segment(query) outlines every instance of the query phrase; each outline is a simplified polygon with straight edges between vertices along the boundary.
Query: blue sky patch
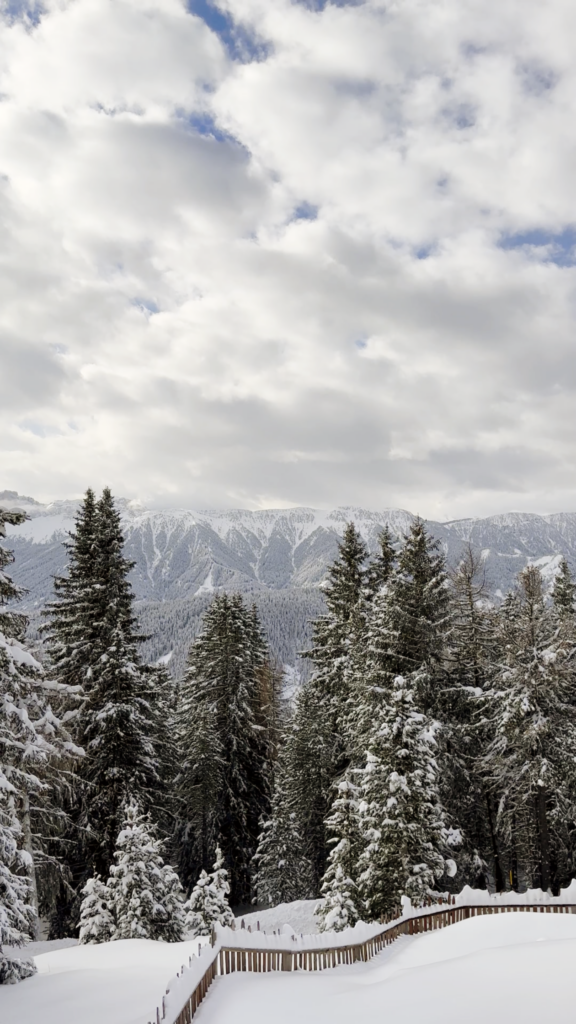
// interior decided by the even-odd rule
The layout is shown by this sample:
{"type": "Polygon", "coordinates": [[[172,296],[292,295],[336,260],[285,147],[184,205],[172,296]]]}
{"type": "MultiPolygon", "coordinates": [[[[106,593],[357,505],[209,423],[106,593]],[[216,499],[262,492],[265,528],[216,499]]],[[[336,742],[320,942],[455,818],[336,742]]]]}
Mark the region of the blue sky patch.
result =
{"type": "Polygon", "coordinates": [[[220,9],[217,3],[212,0],[186,0],[186,5],[189,12],[201,18],[206,24],[219,38],[231,59],[243,63],[249,63],[266,59],[270,53],[270,45],[254,32],[235,21],[229,13],[220,9]]]}
{"type": "Polygon", "coordinates": [[[313,204],[304,201],[296,207],[290,219],[291,221],[304,220],[308,220],[312,221],[317,219],[319,208],[313,204]]]}
{"type": "Polygon", "coordinates": [[[552,232],[539,229],[525,232],[502,235],[499,244],[500,248],[508,250],[528,248],[532,250],[546,250],[541,253],[533,252],[544,262],[550,262],[562,267],[572,266],[576,265],[576,227],[565,227],[561,232],[552,232]]]}
{"type": "Polygon", "coordinates": [[[5,0],[1,12],[9,22],[22,21],[30,25],[34,26],[38,25],[44,12],[44,7],[41,0],[5,0]]]}
{"type": "Polygon", "coordinates": [[[142,311],[145,315],[150,316],[156,314],[160,311],[159,307],[155,301],[149,298],[136,297],[131,300],[131,304],[142,311]]]}
{"type": "Polygon", "coordinates": [[[234,138],[226,132],[219,128],[213,116],[205,112],[201,113],[189,112],[179,112],[178,117],[181,122],[192,129],[199,134],[206,137],[212,138],[219,142],[235,142],[234,138]]]}
{"type": "Polygon", "coordinates": [[[430,244],[421,247],[415,250],[414,255],[419,260],[424,260],[429,258],[433,252],[434,246],[430,244]]]}

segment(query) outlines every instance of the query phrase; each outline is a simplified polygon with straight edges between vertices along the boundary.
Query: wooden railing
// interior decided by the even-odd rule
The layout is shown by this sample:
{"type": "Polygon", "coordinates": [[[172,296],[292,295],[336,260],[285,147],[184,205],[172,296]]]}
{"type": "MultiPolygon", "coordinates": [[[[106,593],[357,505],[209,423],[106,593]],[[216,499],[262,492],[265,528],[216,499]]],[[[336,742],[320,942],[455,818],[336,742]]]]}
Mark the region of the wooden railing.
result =
{"type": "MultiPolygon", "coordinates": [[[[450,905],[438,910],[431,910],[383,926],[382,931],[371,938],[354,944],[321,948],[295,949],[243,948],[224,946],[217,949],[205,973],[177,1016],[170,1019],[169,1024],[189,1024],[206,995],[215,978],[239,971],[248,972],[294,971],[298,970],[319,971],[357,962],[367,962],[401,935],[414,935],[443,928],[472,917],[488,914],[518,912],[576,913],[576,903],[531,905],[519,904],[475,905],[450,905]]],[[[157,1009],[157,1024],[164,1018],[157,1009]]]]}

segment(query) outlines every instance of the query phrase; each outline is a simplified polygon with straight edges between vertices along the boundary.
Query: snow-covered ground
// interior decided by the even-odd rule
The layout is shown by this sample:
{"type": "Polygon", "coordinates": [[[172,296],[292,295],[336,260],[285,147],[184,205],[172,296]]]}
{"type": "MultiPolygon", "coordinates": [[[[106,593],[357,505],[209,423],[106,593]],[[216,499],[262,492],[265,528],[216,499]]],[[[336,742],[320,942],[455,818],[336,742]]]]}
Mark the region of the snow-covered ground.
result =
{"type": "Polygon", "coordinates": [[[247,975],[239,973],[216,981],[195,1019],[200,1024],[292,1024],[380,1024],[384,1021],[406,1024],[511,1024],[541,1024],[546,1020],[559,1024],[573,1024],[576,999],[576,916],[523,912],[469,919],[441,931],[400,939],[368,964],[358,964],[317,973],[247,975]]]}
{"type": "MultiPolygon", "coordinates": [[[[39,974],[19,984],[0,987],[0,1024],[147,1024],[153,1016],[169,981],[198,949],[197,941],[170,944],[145,940],[122,940],[98,945],[70,946],[34,956],[39,974]]],[[[20,955],[29,955],[29,946],[20,955]]]]}
{"type": "MultiPolygon", "coordinates": [[[[319,973],[237,974],[216,980],[195,1019],[201,1024],[292,1024],[296,1018],[299,1024],[379,1024],[384,1020],[415,1024],[509,1024],[516,1021],[535,1024],[550,1020],[557,1024],[572,1024],[576,999],[576,915],[524,912],[472,918],[440,931],[400,939],[368,964],[356,964],[319,973]]],[[[0,1021],[4,1024],[148,1024],[169,981],[197,948],[197,942],[169,944],[130,939],[96,946],[69,946],[36,955],[38,975],[18,985],[0,987],[0,1021]]],[[[290,923],[301,931],[315,901],[287,906],[290,923]]],[[[274,910],[253,914],[267,930],[287,922],[287,915],[273,923],[274,910]]]]}
{"type": "Polygon", "coordinates": [[[272,908],[241,915],[237,919],[236,927],[241,928],[242,919],[247,929],[249,925],[252,930],[256,929],[259,922],[260,929],[269,934],[279,929],[285,924],[290,925],[296,934],[314,934],[318,932],[318,920],[315,916],[315,909],[320,901],[316,899],[295,901],[288,904],[281,904],[272,908]]]}

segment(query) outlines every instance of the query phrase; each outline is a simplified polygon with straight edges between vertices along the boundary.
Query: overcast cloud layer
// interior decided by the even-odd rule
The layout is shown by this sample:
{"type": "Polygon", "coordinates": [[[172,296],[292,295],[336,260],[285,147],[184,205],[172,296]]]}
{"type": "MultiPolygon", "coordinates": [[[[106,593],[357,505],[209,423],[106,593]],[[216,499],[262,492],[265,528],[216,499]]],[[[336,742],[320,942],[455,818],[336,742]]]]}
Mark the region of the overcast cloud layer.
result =
{"type": "Polygon", "coordinates": [[[518,509],[548,511],[576,509],[576,249],[576,7],[572,0],[378,0],[302,3],[290,0],[156,0],[47,0],[42,5],[0,0],[0,484],[43,499],[77,495],[90,484],[161,505],[270,507],[296,504],[402,506],[437,519],[518,509]]]}

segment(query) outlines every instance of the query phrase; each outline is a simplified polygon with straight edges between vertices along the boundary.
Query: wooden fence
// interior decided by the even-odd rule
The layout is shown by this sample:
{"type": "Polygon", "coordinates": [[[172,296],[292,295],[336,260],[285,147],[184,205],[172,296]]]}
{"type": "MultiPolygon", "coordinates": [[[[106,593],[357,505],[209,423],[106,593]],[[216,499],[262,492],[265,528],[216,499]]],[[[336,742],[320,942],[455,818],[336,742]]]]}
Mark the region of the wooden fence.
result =
{"type": "MultiPolygon", "coordinates": [[[[176,1018],[173,1024],[189,1024],[215,978],[239,971],[246,972],[294,971],[299,970],[319,971],[357,962],[367,962],[401,935],[413,935],[440,929],[472,917],[488,914],[519,912],[576,913],[576,904],[508,905],[481,905],[451,906],[385,925],[380,933],[365,941],[350,945],[312,949],[275,950],[270,949],[223,947],[218,950],[201,980],[176,1018]]],[[[158,1009],[157,1024],[161,1020],[158,1009]]]]}

